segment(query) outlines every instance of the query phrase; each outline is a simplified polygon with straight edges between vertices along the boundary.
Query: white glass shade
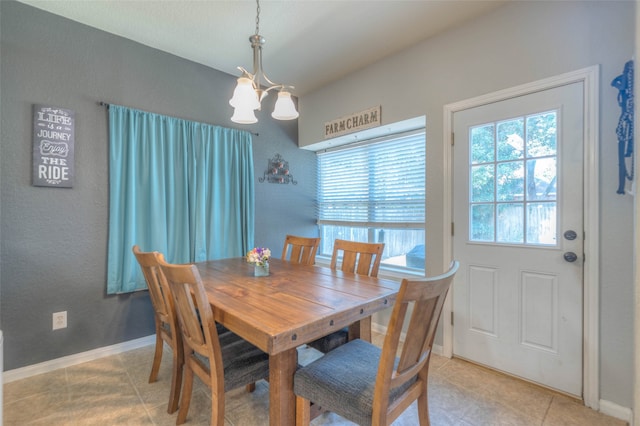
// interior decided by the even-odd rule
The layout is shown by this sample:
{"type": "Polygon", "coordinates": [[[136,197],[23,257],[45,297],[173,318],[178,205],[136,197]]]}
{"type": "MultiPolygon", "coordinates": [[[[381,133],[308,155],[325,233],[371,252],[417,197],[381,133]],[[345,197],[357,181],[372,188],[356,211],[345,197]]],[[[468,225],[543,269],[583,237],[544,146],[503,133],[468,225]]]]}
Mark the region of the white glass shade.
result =
{"type": "Polygon", "coordinates": [[[289,92],[283,90],[278,93],[278,98],[276,102],[272,117],[279,120],[289,120],[296,119],[300,114],[296,111],[294,103],[289,92]]]}
{"type": "Polygon", "coordinates": [[[232,97],[229,102],[231,106],[237,109],[239,108],[243,110],[249,109],[254,110],[260,108],[260,103],[256,92],[253,86],[253,81],[246,77],[241,77],[237,79],[237,84],[232,97]]]}
{"type": "Polygon", "coordinates": [[[252,124],[258,121],[252,108],[246,108],[236,107],[230,121],[241,124],[252,124]]]}

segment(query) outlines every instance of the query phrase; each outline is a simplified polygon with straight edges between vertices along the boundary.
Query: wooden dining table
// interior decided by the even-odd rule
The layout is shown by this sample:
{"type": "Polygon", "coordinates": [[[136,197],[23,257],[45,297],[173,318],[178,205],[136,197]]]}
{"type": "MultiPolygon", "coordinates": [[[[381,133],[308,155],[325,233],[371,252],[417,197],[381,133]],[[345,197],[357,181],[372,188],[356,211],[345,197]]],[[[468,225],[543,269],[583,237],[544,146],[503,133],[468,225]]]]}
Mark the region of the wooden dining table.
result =
{"type": "MultiPolygon", "coordinates": [[[[366,324],[361,332],[365,337],[370,333],[370,318],[373,313],[392,306],[401,284],[396,281],[348,273],[326,267],[294,264],[277,259],[270,259],[270,276],[254,277],[254,266],[247,263],[245,258],[231,258],[196,263],[215,316],[215,320],[269,354],[269,423],[273,426],[293,425],[295,421],[295,396],[293,392],[293,378],[298,364],[296,348],[330,333],[353,324],[366,324]]],[[[357,334],[359,330],[352,325],[351,330],[357,334]]]]}

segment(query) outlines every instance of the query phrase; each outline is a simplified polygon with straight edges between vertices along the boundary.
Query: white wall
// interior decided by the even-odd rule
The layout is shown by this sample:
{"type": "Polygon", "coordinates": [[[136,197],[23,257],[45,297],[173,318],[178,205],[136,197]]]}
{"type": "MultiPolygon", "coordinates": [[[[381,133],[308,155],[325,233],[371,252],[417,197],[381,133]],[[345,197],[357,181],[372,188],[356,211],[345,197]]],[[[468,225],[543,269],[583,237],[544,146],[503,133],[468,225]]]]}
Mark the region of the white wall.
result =
{"type": "Polygon", "coordinates": [[[601,240],[600,397],[623,407],[632,407],[633,391],[633,328],[634,295],[633,276],[633,198],[616,194],[617,167],[615,127],[620,113],[616,100],[617,92],[609,83],[622,72],[624,63],[634,55],[635,5],[634,1],[582,1],[560,2],[517,1],[506,5],[460,27],[390,57],[300,99],[299,145],[303,147],[322,141],[324,122],[382,104],[382,125],[426,114],[427,130],[427,239],[430,255],[427,260],[428,274],[442,272],[444,256],[434,247],[442,247],[443,153],[443,105],[594,65],[600,65],[600,160],[601,240]]]}

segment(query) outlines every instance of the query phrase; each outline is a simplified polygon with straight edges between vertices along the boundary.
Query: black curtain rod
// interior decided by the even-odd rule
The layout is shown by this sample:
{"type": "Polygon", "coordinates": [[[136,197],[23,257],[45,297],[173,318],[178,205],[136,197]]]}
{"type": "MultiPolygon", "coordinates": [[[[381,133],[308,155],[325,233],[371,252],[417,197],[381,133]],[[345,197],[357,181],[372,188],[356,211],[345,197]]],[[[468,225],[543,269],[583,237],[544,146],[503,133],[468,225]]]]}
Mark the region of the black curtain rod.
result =
{"type": "MultiPolygon", "coordinates": [[[[110,104],[109,103],[102,101],[98,101],[98,104],[107,108],[108,110],[110,106],[110,104]]],[[[259,136],[259,133],[246,130],[244,131],[247,131],[253,135],[255,136],[259,136]]],[[[235,129],[238,130],[244,130],[242,129],[235,129]]],[[[224,127],[226,126],[222,126],[220,127],[224,127]]]]}

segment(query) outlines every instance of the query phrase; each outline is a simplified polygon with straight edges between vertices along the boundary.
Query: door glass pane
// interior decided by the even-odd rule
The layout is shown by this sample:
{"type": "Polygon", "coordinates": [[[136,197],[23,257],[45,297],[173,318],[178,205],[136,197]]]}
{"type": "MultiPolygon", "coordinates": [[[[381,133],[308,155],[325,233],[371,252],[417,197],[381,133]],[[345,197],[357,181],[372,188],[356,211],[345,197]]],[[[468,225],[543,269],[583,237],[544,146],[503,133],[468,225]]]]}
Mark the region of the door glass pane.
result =
{"type": "Polygon", "coordinates": [[[472,185],[471,198],[470,202],[475,202],[494,201],[495,173],[495,164],[488,164],[490,165],[474,166],[471,169],[471,179],[472,185]]]}
{"type": "Polygon", "coordinates": [[[518,118],[512,120],[501,122],[497,124],[497,161],[520,159],[524,156],[524,118],[518,118]]]}
{"type": "Polygon", "coordinates": [[[494,204],[477,204],[470,206],[471,215],[470,234],[471,241],[494,241],[494,204]]]}
{"type": "Polygon", "coordinates": [[[471,128],[470,135],[470,149],[471,164],[485,163],[494,161],[494,125],[492,123],[487,125],[471,128]]]}
{"type": "Polygon", "coordinates": [[[554,111],[533,115],[527,117],[527,157],[537,157],[557,154],[557,113],[554,111]]]}
{"type": "Polygon", "coordinates": [[[496,225],[497,229],[496,238],[496,242],[511,243],[524,243],[524,228],[523,213],[524,207],[523,203],[503,203],[497,205],[497,218],[496,225]]]}
{"type": "Polygon", "coordinates": [[[527,197],[529,201],[544,200],[556,200],[556,177],[557,171],[555,156],[549,158],[533,159],[527,161],[527,197]]]}
{"type": "Polygon", "coordinates": [[[531,244],[552,245],[556,245],[556,202],[538,202],[528,204],[527,213],[527,242],[531,244]]]}
{"type": "Polygon", "coordinates": [[[499,163],[497,166],[497,183],[496,187],[497,195],[497,201],[523,201],[524,185],[524,165],[523,161],[511,161],[513,162],[499,163]]]}

